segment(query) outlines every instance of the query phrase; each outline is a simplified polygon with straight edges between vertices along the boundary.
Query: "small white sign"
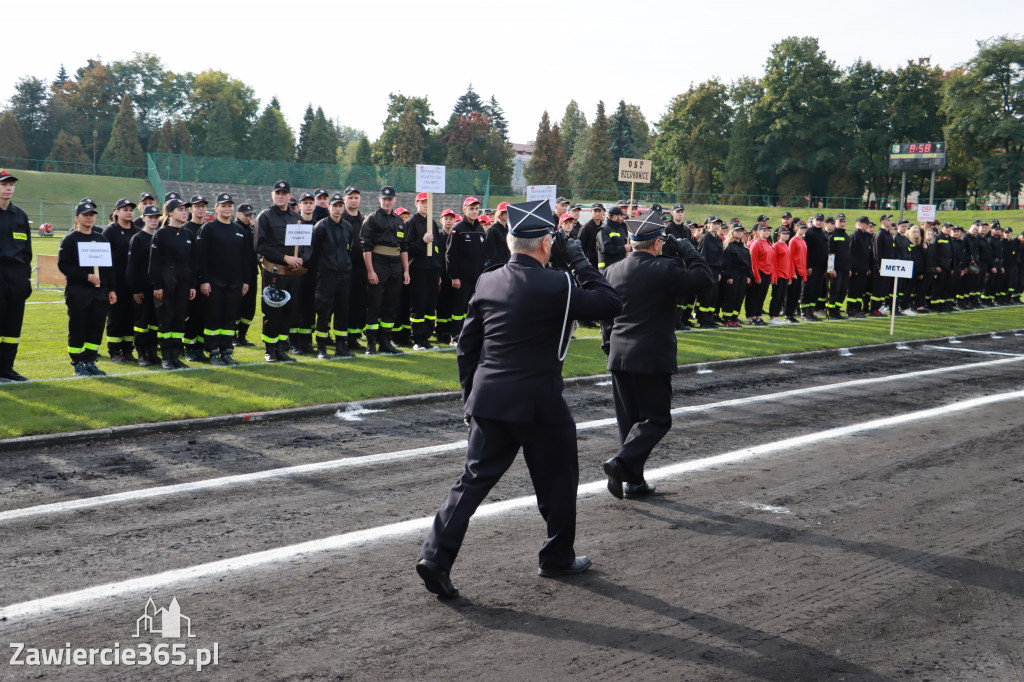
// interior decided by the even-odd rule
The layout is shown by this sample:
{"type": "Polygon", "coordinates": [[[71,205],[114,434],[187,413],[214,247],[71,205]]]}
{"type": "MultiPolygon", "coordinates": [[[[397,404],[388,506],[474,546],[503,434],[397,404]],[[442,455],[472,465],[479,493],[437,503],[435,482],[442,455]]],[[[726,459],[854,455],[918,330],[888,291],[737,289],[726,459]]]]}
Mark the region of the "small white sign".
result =
{"type": "Polygon", "coordinates": [[[936,219],[936,205],[931,205],[919,204],[917,208],[917,217],[919,222],[924,221],[931,221],[936,219]]]}
{"type": "Polygon", "coordinates": [[[527,187],[527,201],[548,200],[550,204],[552,212],[555,210],[555,201],[557,197],[557,185],[533,185],[527,187]]]}
{"type": "Polygon", "coordinates": [[[79,242],[78,247],[79,265],[82,267],[112,267],[112,263],[111,246],[109,242],[79,242]]]}
{"type": "Polygon", "coordinates": [[[311,245],[312,242],[313,224],[290,224],[286,226],[286,231],[285,246],[304,246],[311,245]]]}
{"type": "Polygon", "coordinates": [[[913,278],[913,261],[890,259],[882,259],[880,266],[880,275],[888,277],[905,278],[913,278]]]}
{"type": "Polygon", "coordinates": [[[831,253],[828,257],[826,272],[831,272],[835,271],[835,261],[836,255],[831,253]]]}
{"type": "Polygon", "coordinates": [[[652,163],[650,160],[626,158],[624,157],[619,159],[618,174],[618,180],[624,182],[651,183],[651,178],[652,163]]]}
{"type": "Polygon", "coordinates": [[[445,193],[446,166],[417,164],[416,169],[416,192],[445,193]]]}

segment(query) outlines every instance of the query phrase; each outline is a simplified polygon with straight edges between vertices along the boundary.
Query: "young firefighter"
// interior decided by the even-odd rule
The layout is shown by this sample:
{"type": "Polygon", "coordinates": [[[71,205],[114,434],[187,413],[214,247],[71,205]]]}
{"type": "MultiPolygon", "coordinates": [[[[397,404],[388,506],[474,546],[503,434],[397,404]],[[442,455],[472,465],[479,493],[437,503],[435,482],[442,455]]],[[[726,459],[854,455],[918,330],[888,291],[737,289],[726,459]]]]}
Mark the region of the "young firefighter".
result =
{"type": "Polygon", "coordinates": [[[378,342],[381,353],[398,354],[403,353],[393,345],[392,334],[397,317],[402,285],[409,283],[407,244],[404,234],[404,222],[393,212],[396,194],[393,186],[383,186],[378,197],[380,207],[366,218],[360,230],[367,283],[367,310],[366,317],[367,355],[376,355],[378,342]]]}
{"type": "Polygon", "coordinates": [[[95,365],[109,308],[116,303],[117,297],[114,289],[114,275],[112,267],[99,267],[97,276],[93,266],[80,266],[79,244],[94,242],[106,243],[105,238],[94,229],[97,212],[92,203],[79,203],[76,208],[73,228],[61,241],[58,256],[58,267],[67,279],[64,295],[68,314],[68,350],[76,376],[106,375],[95,365]]]}
{"type": "Polygon", "coordinates": [[[723,256],[722,283],[722,316],[726,321],[724,326],[738,329],[741,325],[739,321],[740,310],[747,287],[751,284],[753,275],[751,265],[750,253],[743,241],[744,229],[740,223],[732,226],[726,238],[723,256]]]}
{"type": "Polygon", "coordinates": [[[463,203],[464,219],[454,226],[447,242],[446,264],[453,288],[457,290],[458,297],[452,318],[453,340],[457,339],[466,315],[468,304],[475,292],[476,283],[485,268],[485,254],[484,249],[485,233],[478,219],[481,203],[474,197],[468,197],[463,203]]]}
{"type": "Polygon", "coordinates": [[[834,256],[833,269],[827,273],[829,280],[827,309],[826,316],[831,319],[844,319],[841,310],[846,300],[852,275],[852,261],[851,239],[846,232],[846,218],[844,214],[840,213],[835,222],[835,229],[828,233],[828,254],[834,256]]]}
{"type": "Polygon", "coordinates": [[[359,190],[354,186],[349,186],[342,193],[345,199],[345,212],[342,217],[348,223],[355,237],[350,254],[352,269],[349,302],[349,318],[347,334],[347,344],[350,351],[361,351],[366,349],[359,343],[360,336],[365,332],[368,284],[361,240],[359,236],[364,219],[360,212],[361,196],[359,190]]]}
{"type": "Polygon", "coordinates": [[[239,364],[233,358],[233,342],[242,298],[249,288],[248,277],[254,263],[254,258],[247,235],[233,220],[234,205],[232,197],[225,192],[217,196],[214,212],[216,217],[201,228],[197,243],[197,256],[199,289],[204,311],[204,344],[212,365],[229,366],[239,364]]]}
{"type": "Polygon", "coordinates": [[[157,336],[158,328],[153,296],[153,289],[148,274],[152,240],[160,220],[160,211],[154,203],[143,208],[143,227],[130,241],[127,261],[126,274],[128,289],[131,293],[133,310],[134,343],[138,354],[138,365],[144,367],[161,363],[157,351],[158,340],[157,336]]]}
{"type": "MultiPolygon", "coordinates": [[[[315,297],[316,279],[315,273],[310,270],[305,274],[297,276],[297,288],[292,291],[293,299],[291,303],[293,315],[289,330],[290,354],[311,354],[315,352],[312,343],[313,328],[315,323],[316,311],[315,297]]],[[[318,221],[314,219],[315,199],[312,194],[306,192],[299,196],[298,204],[299,224],[315,225],[318,221]]],[[[310,246],[300,246],[298,250],[299,257],[307,261],[312,250],[310,246]]],[[[309,270],[308,263],[303,263],[309,270]]]]}
{"type": "Polygon", "coordinates": [[[748,245],[751,257],[753,277],[753,282],[748,290],[745,303],[748,323],[754,326],[767,326],[762,318],[764,301],[770,285],[776,283],[776,275],[774,267],[775,256],[771,245],[768,240],[770,229],[767,225],[756,226],[752,233],[752,239],[748,245]]]}
{"type": "MultiPolygon", "coordinates": [[[[415,350],[430,350],[434,348],[429,341],[434,329],[438,304],[438,294],[443,267],[444,253],[439,248],[441,229],[437,221],[432,220],[432,230],[427,231],[427,195],[422,193],[416,197],[415,205],[417,212],[406,224],[410,275],[410,321],[415,350]],[[429,249],[430,257],[426,257],[429,249]]],[[[493,226],[486,235],[488,240],[492,231],[507,235],[507,229],[493,226]]],[[[507,215],[506,211],[501,211],[501,215],[507,215]]]]}
{"type": "Polygon", "coordinates": [[[778,232],[778,239],[772,248],[775,256],[774,264],[776,275],[776,281],[772,288],[772,293],[769,306],[770,325],[783,325],[787,323],[784,318],[785,306],[788,300],[788,291],[792,281],[796,279],[789,242],[792,230],[787,226],[782,226],[778,232]]]}
{"type": "Polygon", "coordinates": [[[253,216],[254,210],[251,204],[240,204],[236,212],[236,222],[246,236],[247,242],[253,257],[252,264],[246,275],[246,281],[249,285],[249,289],[242,297],[240,312],[233,344],[237,347],[252,347],[256,345],[247,339],[247,334],[255,315],[258,292],[257,281],[258,267],[255,255],[255,224],[253,216]]]}
{"type": "Polygon", "coordinates": [[[807,261],[807,250],[806,243],[803,238],[806,230],[806,223],[791,220],[789,227],[794,234],[788,243],[793,270],[793,274],[787,295],[785,311],[786,320],[792,324],[796,324],[800,321],[798,317],[803,284],[807,279],[806,265],[807,261]]]}
{"type": "Polygon", "coordinates": [[[335,344],[335,357],[354,357],[347,345],[347,336],[352,265],[350,256],[355,233],[348,221],[343,220],[345,197],[338,193],[329,198],[329,214],[314,226],[310,259],[311,273],[315,273],[316,332],[317,358],[323,360],[328,359],[327,347],[330,336],[332,318],[335,344]]]}
{"type": "Polygon", "coordinates": [[[17,178],[5,170],[0,170],[0,383],[28,381],[13,368],[19,345],[26,301],[33,291],[30,280],[33,260],[29,221],[26,213],[12,202],[17,178]]]}
{"type": "MultiPolygon", "coordinates": [[[[273,205],[261,212],[257,220],[257,253],[261,260],[264,289],[274,287],[293,295],[298,289],[297,272],[304,271],[302,258],[293,256],[294,247],[285,246],[287,225],[297,223],[299,216],[288,207],[291,194],[289,182],[280,180],[275,183],[271,196],[273,205]]],[[[281,306],[263,306],[263,330],[262,337],[266,347],[265,358],[267,362],[293,361],[286,353],[290,318],[295,304],[291,299],[281,306]]]]}
{"type": "MultiPolygon", "coordinates": [[[[188,302],[187,307],[185,330],[183,342],[186,348],[185,356],[189,361],[208,362],[209,358],[204,352],[204,343],[203,330],[205,326],[203,318],[203,307],[201,299],[197,296],[188,302]]],[[[191,234],[192,244],[195,245],[201,228],[206,221],[208,202],[202,195],[194,195],[185,206],[191,213],[191,218],[182,225],[183,229],[191,234]]]]}
{"type": "Polygon", "coordinates": [[[153,235],[148,273],[152,287],[159,327],[158,336],[161,346],[162,368],[166,370],[182,369],[188,367],[181,359],[189,302],[196,298],[196,257],[195,240],[191,232],[183,227],[188,214],[184,204],[180,199],[171,199],[164,206],[164,226],[153,235]]]}
{"type": "MultiPolygon", "coordinates": [[[[442,259],[442,267],[437,306],[437,315],[436,338],[441,345],[454,345],[456,337],[453,333],[453,325],[452,316],[456,305],[458,294],[452,286],[451,278],[448,273],[442,259]]],[[[456,221],[456,213],[450,209],[445,209],[440,213],[441,230],[438,234],[437,248],[441,254],[446,253],[448,239],[456,221]]]]}
{"type": "Polygon", "coordinates": [[[113,213],[113,220],[102,232],[103,236],[111,245],[112,258],[115,280],[115,292],[118,298],[117,303],[110,306],[107,325],[107,343],[110,359],[116,363],[133,361],[132,348],[133,344],[132,325],[133,316],[132,295],[127,283],[126,272],[130,240],[140,231],[133,223],[135,204],[125,197],[117,201],[113,213]]]}

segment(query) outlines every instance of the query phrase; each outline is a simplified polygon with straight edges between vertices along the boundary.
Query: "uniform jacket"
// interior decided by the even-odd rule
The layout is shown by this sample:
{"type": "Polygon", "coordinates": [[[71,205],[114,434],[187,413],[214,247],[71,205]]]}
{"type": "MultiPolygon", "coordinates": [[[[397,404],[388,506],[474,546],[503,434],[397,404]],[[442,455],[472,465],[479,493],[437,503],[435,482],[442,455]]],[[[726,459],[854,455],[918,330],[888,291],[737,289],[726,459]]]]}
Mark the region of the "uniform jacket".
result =
{"type": "Polygon", "coordinates": [[[496,220],[486,231],[485,240],[485,259],[488,267],[495,265],[501,265],[508,262],[511,256],[511,253],[507,245],[508,228],[496,220]]]}
{"type": "Polygon", "coordinates": [[[485,234],[479,221],[469,222],[465,218],[453,227],[448,239],[446,251],[446,264],[450,278],[475,282],[484,270],[486,261],[484,244],[485,234]]]}
{"type": "Polygon", "coordinates": [[[153,289],[159,290],[164,288],[164,268],[173,268],[188,272],[191,278],[190,288],[197,288],[197,251],[194,238],[191,233],[183,227],[179,228],[166,226],[157,230],[151,242],[150,257],[148,275],[153,289]]]}
{"type": "Polygon", "coordinates": [[[351,249],[353,242],[356,238],[350,224],[343,219],[336,223],[329,215],[314,226],[312,242],[312,253],[310,257],[310,266],[316,268],[318,275],[349,276],[352,271],[351,249]]]}
{"type": "Polygon", "coordinates": [[[929,244],[925,254],[926,266],[929,272],[936,273],[936,268],[941,267],[944,271],[948,271],[952,266],[953,253],[951,242],[952,238],[940,233],[935,241],[929,244]]]}
{"type": "Polygon", "coordinates": [[[519,423],[572,424],[573,418],[563,398],[562,362],[558,360],[567,296],[570,296],[569,313],[571,319],[608,319],[620,314],[622,302],[610,284],[592,267],[582,268],[576,276],[580,286],[567,281],[566,273],[545,268],[536,259],[524,254],[513,254],[508,264],[480,276],[458,341],[457,361],[465,411],[469,415],[519,423]]]}
{"type": "Polygon", "coordinates": [[[0,266],[8,267],[13,266],[23,268],[27,279],[31,273],[33,256],[29,221],[27,215],[22,209],[11,203],[6,210],[0,210],[0,266]]]}
{"type": "Polygon", "coordinates": [[[854,231],[850,238],[852,271],[856,273],[866,273],[871,271],[873,266],[873,243],[872,236],[867,232],[859,229],[854,231]]]}
{"type": "Polygon", "coordinates": [[[768,277],[773,284],[776,280],[776,274],[774,268],[774,253],[770,244],[764,240],[758,239],[749,243],[748,247],[751,255],[751,262],[754,282],[759,283],[761,282],[762,277],[768,277]]]}
{"type": "Polygon", "coordinates": [[[132,294],[151,292],[152,288],[148,274],[151,248],[153,236],[141,229],[129,242],[129,250],[125,275],[128,288],[132,294]]]}
{"type": "MultiPolygon", "coordinates": [[[[94,285],[88,282],[88,275],[93,274],[93,267],[83,267],[79,265],[78,244],[86,242],[107,242],[95,227],[89,235],[73,230],[67,233],[60,243],[58,255],[58,270],[65,275],[67,282],[67,288],[78,287],[94,287],[94,285]]],[[[99,267],[99,273],[101,285],[100,289],[107,291],[114,289],[116,279],[112,267],[99,267]]]]}
{"type": "Polygon", "coordinates": [[[851,237],[847,235],[845,229],[837,228],[828,234],[829,252],[830,255],[835,254],[834,270],[838,272],[848,272],[852,270],[851,237]]]}
{"type": "Polygon", "coordinates": [[[732,279],[736,283],[746,285],[746,281],[753,278],[751,263],[750,252],[742,242],[736,240],[726,245],[724,250],[722,278],[723,282],[732,279]]]}
{"type": "Polygon", "coordinates": [[[360,231],[360,238],[364,253],[371,252],[374,246],[399,247],[400,252],[407,252],[407,242],[405,238],[405,225],[400,217],[392,213],[387,213],[381,207],[369,215],[364,221],[360,231]]]}
{"type": "Polygon", "coordinates": [[[806,243],[802,238],[793,236],[788,243],[791,257],[793,265],[795,276],[800,277],[802,281],[807,281],[807,252],[806,243]]]}
{"type": "Polygon", "coordinates": [[[245,231],[234,221],[223,223],[218,220],[214,220],[203,225],[196,243],[198,271],[198,281],[215,285],[237,287],[249,282],[249,276],[254,260],[245,231]]]}
{"type": "Polygon", "coordinates": [[[299,224],[299,215],[293,211],[280,209],[275,206],[271,206],[260,213],[256,222],[257,244],[256,248],[257,254],[272,263],[283,264],[285,255],[290,256],[294,254],[294,247],[285,247],[285,239],[288,224],[299,224]]]}
{"type": "MultiPolygon", "coordinates": [[[[724,246],[720,236],[714,235],[709,231],[702,234],[696,245],[697,250],[713,273],[721,272],[723,261],[724,246]]],[[[674,244],[673,246],[673,255],[674,253],[674,244]]]]}
{"type": "Polygon", "coordinates": [[[598,267],[606,267],[625,258],[626,254],[626,246],[628,233],[624,223],[608,220],[604,224],[600,230],[596,242],[598,254],[598,267]]]}
{"type": "Polygon", "coordinates": [[[776,280],[789,281],[795,277],[795,272],[790,249],[787,243],[779,241],[772,246],[775,256],[774,265],[776,276],[776,280]]]}
{"type": "Polygon", "coordinates": [[[874,270],[877,273],[880,269],[882,259],[892,259],[896,258],[895,251],[895,244],[893,236],[887,229],[880,227],[873,237],[873,248],[874,270]]]}
{"type": "Polygon", "coordinates": [[[828,235],[823,229],[815,227],[810,227],[806,230],[804,240],[807,247],[807,267],[813,269],[824,269],[827,264],[828,248],[828,235]]]}
{"type": "Polygon", "coordinates": [[[127,291],[125,276],[127,266],[129,246],[130,241],[140,230],[133,225],[130,229],[124,230],[115,223],[110,223],[102,232],[103,236],[111,245],[112,261],[115,274],[116,288],[120,291],[127,291]]]}
{"type": "Polygon", "coordinates": [[[594,267],[598,267],[599,257],[598,259],[597,241],[601,227],[597,225],[595,221],[591,219],[581,227],[579,238],[585,254],[594,267]]]}

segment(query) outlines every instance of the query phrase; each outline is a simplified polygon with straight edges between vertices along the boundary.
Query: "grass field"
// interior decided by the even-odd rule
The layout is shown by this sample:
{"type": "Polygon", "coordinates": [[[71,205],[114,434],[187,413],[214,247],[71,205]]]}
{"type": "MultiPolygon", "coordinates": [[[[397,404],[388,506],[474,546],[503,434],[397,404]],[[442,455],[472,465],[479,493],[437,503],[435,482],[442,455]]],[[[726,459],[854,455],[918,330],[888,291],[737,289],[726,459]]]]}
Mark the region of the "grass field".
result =
{"type": "MultiPolygon", "coordinates": [[[[196,363],[193,370],[172,372],[132,365],[116,365],[106,360],[105,345],[99,366],[112,376],[97,378],[74,378],[66,350],[66,310],[59,293],[36,291],[29,302],[16,369],[35,380],[25,384],[0,384],[0,410],[6,415],[0,427],[0,438],[195,417],[252,412],[305,405],[458,389],[454,351],[410,353],[396,357],[362,357],[341,361],[303,360],[294,364],[264,364],[261,349],[237,349],[235,358],[246,365],[233,368],[215,368],[196,363]]],[[[691,331],[679,334],[678,362],[685,364],[722,359],[770,355],[1017,328],[1024,325],[1024,307],[1012,307],[898,319],[895,336],[889,336],[889,319],[869,319],[774,327],[691,331]]],[[[596,331],[580,329],[566,359],[564,376],[584,376],[605,372],[605,360],[596,331]]],[[[248,338],[257,340],[261,321],[258,316],[248,338]]]]}

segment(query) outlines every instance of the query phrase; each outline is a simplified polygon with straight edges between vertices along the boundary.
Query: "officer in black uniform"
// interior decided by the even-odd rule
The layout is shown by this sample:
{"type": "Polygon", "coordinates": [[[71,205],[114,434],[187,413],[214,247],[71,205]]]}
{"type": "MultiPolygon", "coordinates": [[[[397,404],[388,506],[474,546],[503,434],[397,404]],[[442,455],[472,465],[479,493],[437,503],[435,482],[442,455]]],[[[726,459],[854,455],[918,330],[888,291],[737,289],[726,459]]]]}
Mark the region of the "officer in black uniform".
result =
{"type": "Polygon", "coordinates": [[[237,207],[235,221],[245,235],[252,255],[251,266],[246,274],[246,281],[249,286],[241,301],[239,317],[236,327],[236,332],[233,342],[234,346],[253,347],[255,344],[247,339],[247,334],[255,315],[258,292],[258,273],[259,267],[256,260],[255,249],[256,240],[255,233],[254,209],[251,204],[244,203],[237,207]]]}
{"type": "Polygon", "coordinates": [[[30,279],[33,259],[29,221],[25,212],[12,203],[17,178],[5,170],[0,170],[0,383],[11,381],[19,382],[28,380],[13,368],[19,345],[26,301],[32,291],[30,279]]]}
{"type": "Polygon", "coordinates": [[[804,236],[804,240],[807,247],[807,279],[804,284],[801,305],[802,312],[804,319],[811,321],[820,321],[814,312],[819,300],[825,296],[825,280],[828,255],[828,236],[823,228],[825,215],[819,213],[814,216],[804,236]]]}
{"type": "MultiPolygon", "coordinates": [[[[306,273],[296,277],[295,287],[292,291],[292,317],[289,328],[289,352],[296,355],[315,353],[312,342],[316,316],[315,291],[316,285],[316,276],[308,262],[312,250],[310,245],[302,245],[297,248],[298,255],[304,262],[306,273]]],[[[316,200],[311,193],[305,192],[298,198],[298,224],[315,225],[318,221],[315,217],[316,200]]]]}
{"type": "MultiPolygon", "coordinates": [[[[698,240],[696,249],[711,272],[713,284],[700,291],[693,287],[686,287],[680,295],[684,303],[695,301],[697,305],[697,319],[700,327],[706,329],[714,328],[717,326],[714,320],[715,312],[720,306],[720,284],[724,258],[724,244],[720,235],[721,221],[708,225],[706,230],[698,240]],[[696,299],[691,297],[696,293],[696,299]]],[[[690,251],[678,248],[674,245],[684,241],[689,245],[689,240],[678,240],[673,240],[672,257],[678,259],[690,251]]],[[[631,234],[631,243],[634,241],[631,234]]]]}
{"type": "Polygon", "coordinates": [[[895,229],[891,222],[892,216],[884,213],[881,218],[879,228],[873,237],[873,259],[871,305],[870,315],[882,316],[881,308],[891,294],[893,285],[892,278],[881,275],[881,260],[894,259],[896,253],[894,235],[895,229]]]}
{"type": "Polygon", "coordinates": [[[986,295],[992,305],[1001,305],[1004,301],[1003,292],[1005,288],[1006,273],[1004,259],[1004,242],[1002,228],[998,220],[993,220],[990,233],[988,239],[991,255],[990,273],[986,283],[986,295]]]}
{"type": "Polygon", "coordinates": [[[585,253],[593,266],[596,268],[599,261],[597,247],[597,241],[600,231],[604,224],[606,210],[602,203],[594,203],[591,208],[591,219],[584,224],[581,228],[579,238],[585,253]]]}
{"type": "MultiPolygon", "coordinates": [[[[627,258],[606,269],[607,278],[623,301],[623,310],[612,322],[603,324],[604,343],[608,353],[608,368],[612,376],[614,404],[621,446],[615,456],[604,463],[610,493],[619,499],[650,494],[655,488],[644,479],[644,465],[653,449],[671,427],[672,374],[677,372],[674,309],[680,294],[689,293],[699,296],[717,285],[717,278],[703,258],[688,240],[673,238],[676,257],[661,259],[663,226],[660,220],[649,213],[645,220],[626,221],[632,250],[627,258]]],[[[701,238],[719,240],[718,236],[708,233],[701,238]]]]}
{"type": "Polygon", "coordinates": [[[622,209],[617,205],[608,212],[608,222],[601,228],[596,241],[598,256],[598,268],[602,269],[625,258],[627,251],[627,236],[624,224],[626,217],[622,209]]]}
{"type": "Polygon", "coordinates": [[[158,340],[157,334],[159,330],[154,303],[153,290],[148,274],[152,243],[160,218],[160,210],[154,203],[143,208],[143,228],[130,240],[125,277],[133,308],[134,345],[138,354],[138,365],[144,367],[161,363],[157,354],[158,340]]]}
{"type": "MultiPolygon", "coordinates": [[[[437,220],[431,219],[431,230],[427,230],[427,194],[423,193],[415,198],[416,212],[405,225],[408,249],[410,280],[410,324],[415,350],[433,350],[429,340],[435,328],[439,289],[445,254],[439,249],[441,228],[437,220]]],[[[487,234],[504,232],[497,221],[487,234]]],[[[501,209],[499,214],[507,217],[507,211],[501,209]]]]}
{"type": "Polygon", "coordinates": [[[551,256],[555,236],[545,200],[510,205],[510,248],[513,254],[508,264],[481,275],[458,345],[458,370],[470,429],[464,471],[436,516],[422,548],[417,570],[429,591],[447,599],[459,596],[449,577],[472,515],[522,449],[547,527],[547,538],[539,553],[540,575],[548,577],[582,573],[591,566],[590,559],[574,553],[578,460],[574,420],[562,395],[562,349],[571,330],[570,319],[611,319],[620,313],[622,304],[616,292],[588,261],[579,242],[562,237],[561,256],[569,264],[578,286],[568,272],[544,268],[551,256]]]}
{"type": "Polygon", "coordinates": [[[133,324],[132,295],[126,279],[126,272],[130,240],[140,231],[132,219],[136,205],[127,198],[122,198],[116,202],[113,213],[113,220],[102,232],[103,236],[111,245],[117,303],[110,307],[107,324],[107,342],[109,356],[114,363],[121,363],[135,360],[132,351],[134,337],[132,332],[133,324]]]}
{"type": "Polygon", "coordinates": [[[216,199],[214,220],[204,224],[200,231],[197,246],[198,280],[206,325],[204,329],[205,349],[210,355],[212,366],[231,366],[239,364],[233,359],[234,337],[242,298],[249,288],[248,277],[254,265],[254,257],[248,237],[233,219],[234,203],[230,194],[220,192],[216,199]]]}
{"type": "Polygon", "coordinates": [[[313,193],[315,204],[313,212],[313,218],[314,224],[318,223],[329,215],[329,201],[330,193],[325,189],[321,188],[317,188],[313,193]]]}
{"type": "Polygon", "coordinates": [[[841,213],[836,217],[835,228],[827,234],[829,255],[834,257],[833,269],[827,273],[831,281],[828,289],[827,316],[831,319],[844,319],[841,310],[847,298],[852,271],[852,262],[851,239],[846,232],[846,215],[841,213]]]}
{"type": "MultiPolygon", "coordinates": [[[[299,216],[288,208],[291,195],[289,182],[280,180],[274,184],[272,195],[273,205],[261,212],[257,220],[257,255],[261,260],[264,288],[274,285],[292,296],[297,288],[297,274],[306,272],[301,258],[293,255],[293,247],[284,246],[288,224],[298,224],[299,216]]],[[[279,307],[263,306],[263,332],[262,337],[266,347],[265,358],[267,362],[290,361],[294,360],[285,352],[289,342],[289,329],[293,302],[289,300],[286,304],[279,307]]]]}
{"type": "Polygon", "coordinates": [[[480,203],[475,197],[468,197],[463,202],[463,219],[454,226],[448,238],[446,254],[446,267],[457,296],[452,317],[452,335],[456,339],[465,318],[468,304],[475,292],[476,282],[486,265],[485,248],[485,232],[478,219],[480,203]]]}
{"type": "Polygon", "coordinates": [[[966,310],[968,306],[966,286],[968,281],[967,277],[968,267],[971,261],[971,257],[967,249],[968,245],[964,238],[965,231],[962,226],[954,225],[952,229],[952,238],[950,242],[953,252],[952,264],[953,292],[954,305],[961,310],[966,310]]]}
{"type": "Polygon", "coordinates": [[[925,256],[927,272],[931,279],[931,307],[935,310],[941,312],[949,312],[952,300],[951,293],[951,271],[953,264],[953,248],[951,244],[951,223],[947,222],[942,225],[941,231],[937,238],[925,251],[925,256]]]}
{"type": "Polygon", "coordinates": [[[348,186],[342,193],[345,199],[345,211],[341,218],[348,222],[354,234],[350,256],[352,267],[352,274],[350,286],[349,315],[347,342],[350,351],[362,351],[366,349],[358,342],[364,332],[366,324],[367,296],[368,284],[360,234],[364,218],[360,212],[361,194],[355,186],[348,186]]]}
{"type": "Polygon", "coordinates": [[[410,282],[407,242],[404,237],[404,222],[393,212],[396,195],[394,187],[385,186],[380,191],[379,200],[380,208],[368,216],[362,226],[360,234],[368,286],[366,316],[367,355],[376,355],[378,341],[380,351],[389,354],[399,354],[403,353],[392,343],[392,331],[397,317],[401,286],[410,282]]]}
{"type": "Polygon", "coordinates": [[[317,359],[328,359],[327,348],[330,335],[332,319],[335,344],[335,357],[354,357],[347,345],[348,308],[350,297],[349,292],[352,271],[351,256],[352,244],[358,238],[348,222],[343,219],[345,198],[339,193],[329,198],[329,212],[327,217],[319,221],[314,228],[312,240],[311,271],[316,277],[315,299],[316,305],[316,323],[317,359]]]}

